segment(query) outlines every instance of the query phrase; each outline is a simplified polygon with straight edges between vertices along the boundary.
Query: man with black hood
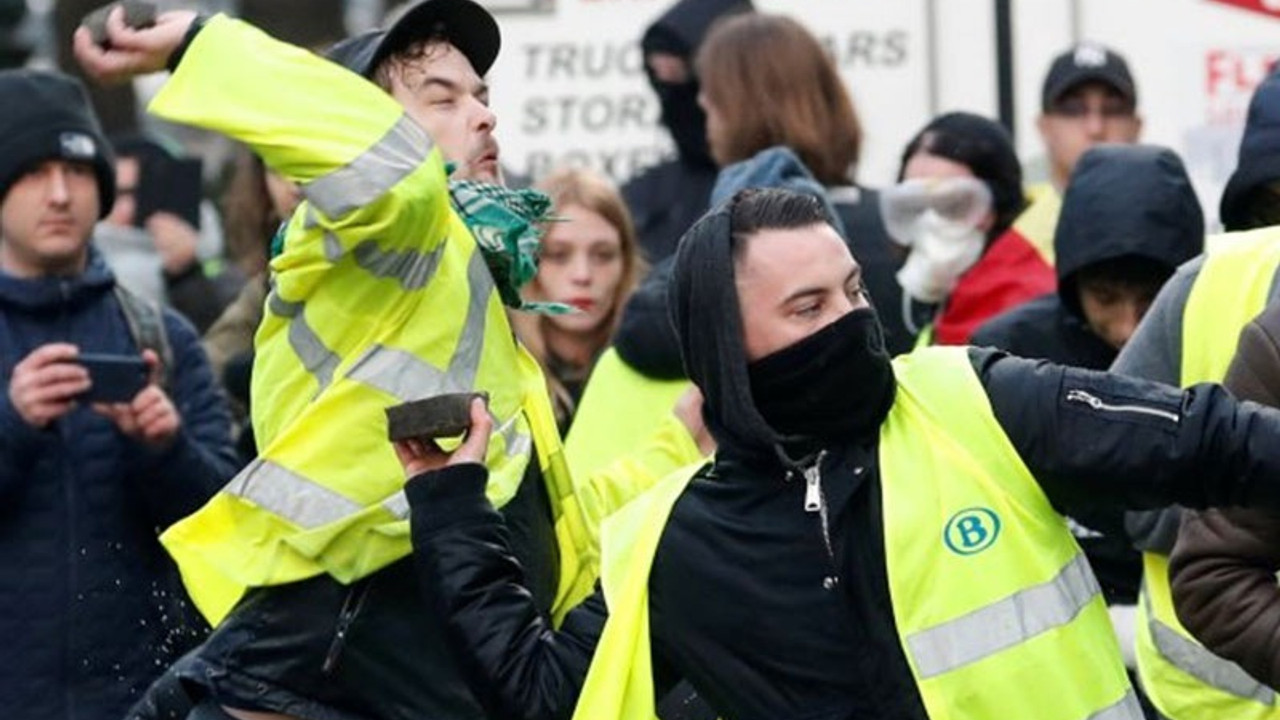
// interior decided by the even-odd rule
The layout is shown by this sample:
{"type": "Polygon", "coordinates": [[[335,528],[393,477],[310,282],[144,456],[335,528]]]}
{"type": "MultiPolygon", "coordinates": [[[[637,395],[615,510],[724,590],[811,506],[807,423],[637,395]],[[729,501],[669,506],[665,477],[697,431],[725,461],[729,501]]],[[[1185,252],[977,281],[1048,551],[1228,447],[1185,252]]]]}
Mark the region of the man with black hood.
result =
{"type": "MultiPolygon", "coordinates": [[[[1181,266],[1162,289],[1137,330],[1116,358],[1112,371],[1165,383],[1185,385],[1206,380],[1220,381],[1225,377],[1241,331],[1269,303],[1280,299],[1280,196],[1275,189],[1280,180],[1280,73],[1273,71],[1256,89],[1250,103],[1236,167],[1220,200],[1219,214],[1227,233],[1206,239],[1206,252],[1181,266]]],[[[1178,621],[1169,588],[1168,556],[1177,537],[1182,509],[1174,508],[1129,514],[1125,523],[1137,547],[1144,552],[1144,592],[1139,604],[1137,658],[1143,686],[1162,715],[1173,720],[1194,720],[1275,713],[1274,694],[1247,675],[1244,670],[1201,647],[1178,621]]]]}
{"type": "Polygon", "coordinates": [[[484,497],[483,448],[489,421],[480,402],[472,406],[472,437],[451,457],[421,441],[397,446],[407,473],[415,554],[427,599],[440,613],[476,691],[492,709],[525,718],[565,717],[576,704],[576,718],[650,717],[655,685],[683,675],[723,718],[909,718],[1141,718],[1107,620],[1100,589],[1058,512],[1105,504],[1139,506],[1169,502],[1280,507],[1280,412],[1236,402],[1216,384],[1186,389],[1021,359],[983,348],[928,348],[890,361],[854,259],[815,199],[781,190],[748,190],[706,215],[681,241],[672,289],[673,317],[691,377],[707,397],[703,415],[720,448],[713,462],[674,474],[609,520],[603,531],[602,588],[569,616],[558,633],[538,618],[505,545],[503,522],[484,497]]]}
{"type": "Polygon", "coordinates": [[[1204,222],[1199,203],[1181,160],[1169,149],[1154,146],[1114,144],[1093,147],[1080,158],[1066,188],[1054,239],[1058,290],[1002,314],[982,325],[973,337],[974,344],[994,346],[1018,356],[1097,370],[1106,370],[1134,331],[1162,285],[1180,265],[1203,250],[1204,222]]]}
{"type": "Polygon", "coordinates": [[[645,170],[622,187],[622,193],[632,215],[641,247],[649,263],[657,263],[673,253],[680,237],[706,211],[718,168],[711,156],[706,133],[706,115],[697,102],[700,87],[693,69],[693,58],[709,28],[718,18],[732,13],[752,11],[751,0],[682,0],[671,7],[648,28],[641,40],[647,75],[661,105],[661,120],[670,133],[676,147],[675,157],[645,170]]]}

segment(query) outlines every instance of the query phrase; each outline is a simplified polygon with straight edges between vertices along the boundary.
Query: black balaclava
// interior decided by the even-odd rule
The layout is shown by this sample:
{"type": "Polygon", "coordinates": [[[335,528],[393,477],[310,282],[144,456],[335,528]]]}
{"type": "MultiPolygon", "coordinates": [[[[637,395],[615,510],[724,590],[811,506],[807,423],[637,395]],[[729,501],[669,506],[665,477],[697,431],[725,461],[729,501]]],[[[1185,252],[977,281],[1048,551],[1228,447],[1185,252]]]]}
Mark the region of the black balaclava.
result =
{"type": "Polygon", "coordinates": [[[876,315],[870,309],[850,313],[821,331],[748,366],[734,272],[732,211],[740,193],[699,220],[682,239],[675,257],[669,300],[674,325],[688,375],[704,394],[703,420],[720,446],[757,456],[777,456],[790,466],[805,454],[850,432],[847,441],[857,440],[857,433],[877,429],[892,403],[894,388],[892,370],[876,315]],[[854,422],[843,419],[804,438],[784,433],[788,430],[803,432],[815,429],[805,421],[794,421],[806,408],[779,398],[803,382],[803,374],[816,371],[825,376],[832,371],[847,378],[857,374],[844,396],[830,397],[830,384],[814,379],[828,397],[817,398],[809,391],[799,403],[813,403],[812,411],[830,418],[842,406],[861,418],[854,422]],[[753,395],[753,377],[765,406],[761,409],[753,395]],[[779,427],[772,427],[762,410],[767,410],[779,427]],[[844,367],[839,358],[851,359],[852,367],[844,367]]]}
{"type": "Polygon", "coordinates": [[[665,83],[654,77],[646,62],[645,71],[660,103],[662,123],[668,128],[682,160],[689,163],[714,168],[715,164],[711,156],[705,127],[707,118],[697,101],[700,86],[693,74],[693,57],[711,25],[721,16],[754,9],[750,0],[682,0],[674,5],[647,29],[641,41],[642,50],[645,56],[655,52],[664,52],[683,58],[689,65],[690,81],[682,83],[665,83]]]}
{"type": "Polygon", "coordinates": [[[875,311],[869,307],[851,311],[822,329],[795,343],[749,364],[748,371],[755,405],[770,426],[785,436],[809,438],[820,444],[868,437],[876,433],[892,404],[895,387],[891,362],[884,343],[883,332],[875,311]]]}

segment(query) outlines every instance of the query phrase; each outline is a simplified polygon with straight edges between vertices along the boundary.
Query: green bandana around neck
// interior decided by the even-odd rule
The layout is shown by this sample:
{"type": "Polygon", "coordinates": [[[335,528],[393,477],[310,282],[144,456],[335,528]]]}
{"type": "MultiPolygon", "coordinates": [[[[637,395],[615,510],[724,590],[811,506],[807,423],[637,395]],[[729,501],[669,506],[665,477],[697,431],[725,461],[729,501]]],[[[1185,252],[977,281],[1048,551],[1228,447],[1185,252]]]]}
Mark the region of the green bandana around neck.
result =
{"type": "Polygon", "coordinates": [[[503,303],[514,309],[552,315],[566,314],[574,309],[562,303],[527,302],[520,297],[519,289],[536,275],[542,234],[541,225],[553,219],[549,215],[551,200],[545,193],[531,189],[512,190],[493,183],[451,180],[449,184],[451,203],[472,234],[489,268],[503,303]]]}

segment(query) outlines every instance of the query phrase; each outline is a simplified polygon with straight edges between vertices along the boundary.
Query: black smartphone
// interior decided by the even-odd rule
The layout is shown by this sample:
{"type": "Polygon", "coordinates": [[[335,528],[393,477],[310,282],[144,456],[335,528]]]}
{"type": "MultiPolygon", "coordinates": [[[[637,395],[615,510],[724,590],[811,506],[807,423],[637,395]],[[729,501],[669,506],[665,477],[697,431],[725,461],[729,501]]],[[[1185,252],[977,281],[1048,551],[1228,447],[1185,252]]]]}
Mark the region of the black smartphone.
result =
{"type": "Polygon", "coordinates": [[[153,157],[141,162],[136,198],[135,223],[141,228],[152,214],[162,211],[171,213],[183,219],[194,228],[200,229],[200,205],[203,197],[202,176],[202,159],[196,158],[153,157]]]}
{"type": "Polygon", "coordinates": [[[86,402],[96,402],[113,403],[130,402],[148,384],[149,368],[141,356],[105,354],[82,353],[74,361],[86,369],[90,377],[91,387],[77,399],[86,402]]]}

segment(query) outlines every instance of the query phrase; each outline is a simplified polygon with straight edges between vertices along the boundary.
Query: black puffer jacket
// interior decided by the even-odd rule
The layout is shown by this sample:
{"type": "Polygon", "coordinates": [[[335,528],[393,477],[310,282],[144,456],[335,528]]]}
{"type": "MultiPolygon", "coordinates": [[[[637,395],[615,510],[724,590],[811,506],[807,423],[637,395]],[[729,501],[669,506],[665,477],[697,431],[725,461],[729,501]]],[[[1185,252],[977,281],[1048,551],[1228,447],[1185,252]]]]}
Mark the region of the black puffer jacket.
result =
{"type": "MultiPolygon", "coordinates": [[[[170,448],[160,453],[123,436],[109,420],[82,405],[41,431],[24,424],[5,393],[0,398],[0,629],[0,716],[41,720],[120,718],[156,676],[207,632],[194,612],[187,612],[178,572],[156,538],[159,531],[203,505],[236,471],[228,413],[192,327],[170,310],[163,317],[173,352],[169,391],[183,426],[170,448]]],[[[139,352],[112,291],[115,279],[95,251],[86,272],[73,278],[20,279],[0,273],[0,370],[7,383],[15,364],[37,347],[52,342],[71,342],[83,352],[134,354],[139,352]]]]}
{"type": "MultiPolygon", "coordinates": [[[[786,480],[783,468],[723,445],[715,464],[704,469],[680,498],[664,531],[650,579],[650,619],[659,682],[681,675],[725,718],[916,719],[927,717],[899,643],[887,582],[876,439],[869,436],[829,450],[822,469],[834,557],[827,556],[818,514],[803,511],[804,485],[786,480]],[[841,578],[837,585],[822,582],[833,573],[841,578]]],[[[1002,429],[1057,508],[1074,513],[1109,505],[1148,507],[1174,502],[1197,507],[1234,504],[1280,507],[1280,413],[1236,402],[1218,386],[1200,385],[1185,392],[1142,381],[1017,359],[991,350],[972,349],[969,354],[1002,429]],[[1155,414],[1100,409],[1067,399],[1076,389],[1113,403],[1151,408],[1155,414]]],[[[573,612],[558,633],[545,624],[521,587],[521,571],[506,549],[503,522],[484,497],[484,470],[464,465],[409,481],[415,555],[429,600],[443,616],[476,691],[495,715],[525,718],[569,717],[607,611],[599,592],[573,612]]]]}

